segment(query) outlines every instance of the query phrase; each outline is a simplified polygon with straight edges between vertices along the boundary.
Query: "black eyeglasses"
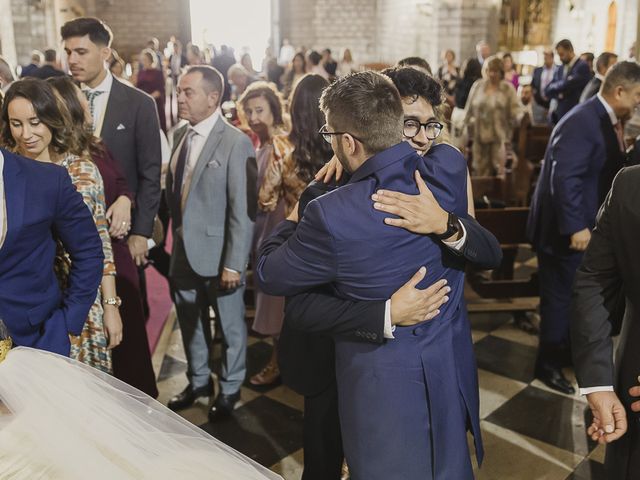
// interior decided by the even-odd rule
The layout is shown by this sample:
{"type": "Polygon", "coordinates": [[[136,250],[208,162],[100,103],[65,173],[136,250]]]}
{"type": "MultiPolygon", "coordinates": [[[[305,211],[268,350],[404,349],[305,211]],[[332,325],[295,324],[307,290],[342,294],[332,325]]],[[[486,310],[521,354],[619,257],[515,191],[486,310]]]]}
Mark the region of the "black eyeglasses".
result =
{"type": "Polygon", "coordinates": [[[428,140],[435,140],[441,133],[444,127],[441,123],[434,121],[429,121],[425,123],[421,123],[415,119],[408,119],[404,121],[403,131],[403,135],[407,138],[411,139],[418,135],[424,126],[426,136],[428,140]]]}
{"type": "Polygon", "coordinates": [[[322,126],[318,132],[323,138],[327,143],[331,143],[331,138],[333,135],[337,135],[348,134],[352,136],[355,139],[361,142],[362,144],[362,140],[357,137],[349,132],[331,132],[327,131],[327,126],[326,124],[322,126]]]}

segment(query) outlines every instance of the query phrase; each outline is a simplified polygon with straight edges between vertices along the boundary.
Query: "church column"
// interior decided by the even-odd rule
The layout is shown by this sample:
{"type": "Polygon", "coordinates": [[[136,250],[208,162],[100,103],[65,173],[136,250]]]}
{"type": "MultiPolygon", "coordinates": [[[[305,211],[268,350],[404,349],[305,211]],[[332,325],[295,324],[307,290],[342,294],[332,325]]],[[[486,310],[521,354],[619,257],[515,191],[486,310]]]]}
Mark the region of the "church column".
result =
{"type": "Polygon", "coordinates": [[[17,54],[15,42],[15,37],[13,25],[12,7],[11,0],[0,0],[0,12],[4,12],[0,16],[0,44],[1,50],[0,52],[4,58],[11,66],[15,67],[17,64],[17,54]]]}

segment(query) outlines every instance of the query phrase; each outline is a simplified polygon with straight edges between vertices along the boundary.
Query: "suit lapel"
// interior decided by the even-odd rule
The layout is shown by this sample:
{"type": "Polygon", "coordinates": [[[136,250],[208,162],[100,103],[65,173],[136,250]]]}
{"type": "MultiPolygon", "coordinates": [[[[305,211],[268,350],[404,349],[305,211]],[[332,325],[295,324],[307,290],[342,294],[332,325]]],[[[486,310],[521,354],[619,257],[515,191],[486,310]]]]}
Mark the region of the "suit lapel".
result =
{"type": "Polygon", "coordinates": [[[188,129],[188,124],[181,127],[175,131],[173,138],[173,145],[169,161],[169,167],[167,170],[165,185],[165,189],[167,193],[172,191],[173,177],[173,160],[177,150],[180,147],[182,139],[186,133],[188,129]]]}
{"type": "Polygon", "coordinates": [[[204,146],[199,156],[192,175],[190,189],[190,193],[196,185],[208,162],[211,161],[222,138],[226,123],[222,117],[217,121],[208,137],[204,146]]]}
{"type": "Polygon", "coordinates": [[[105,144],[109,145],[114,137],[117,126],[119,112],[127,112],[130,106],[127,105],[126,95],[124,95],[119,81],[114,78],[104,114],[100,132],[96,132],[97,135],[104,139],[105,144]]]}
{"type": "Polygon", "coordinates": [[[6,202],[7,224],[7,230],[4,242],[0,250],[0,258],[7,254],[21,229],[23,224],[24,211],[26,199],[26,181],[18,163],[15,160],[12,155],[4,155],[4,167],[3,178],[6,202]]]}

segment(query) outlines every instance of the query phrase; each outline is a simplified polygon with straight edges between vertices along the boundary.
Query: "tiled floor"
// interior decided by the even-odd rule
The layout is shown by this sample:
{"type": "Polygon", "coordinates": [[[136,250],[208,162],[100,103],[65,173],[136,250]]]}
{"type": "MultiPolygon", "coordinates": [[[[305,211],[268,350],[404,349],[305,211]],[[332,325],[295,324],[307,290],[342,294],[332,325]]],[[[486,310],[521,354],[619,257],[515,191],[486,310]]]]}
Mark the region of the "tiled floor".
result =
{"type": "MultiPolygon", "coordinates": [[[[482,468],[476,472],[479,480],[605,480],[603,468],[604,451],[586,439],[586,403],[582,397],[562,395],[552,391],[533,378],[533,366],[538,339],[514,327],[510,312],[478,312],[470,314],[479,369],[482,426],[486,455],[482,468]]],[[[241,402],[232,421],[214,425],[207,423],[207,404],[202,402],[180,413],[186,418],[233,447],[283,475],[286,480],[299,480],[302,469],[302,399],[282,384],[262,389],[246,384],[242,387],[241,402]]],[[[160,401],[165,402],[186,385],[186,364],[179,331],[171,318],[162,338],[154,360],[159,372],[160,401]]],[[[270,341],[251,335],[248,350],[248,375],[254,374],[264,365],[270,353],[270,341]]],[[[219,345],[214,349],[214,364],[219,358],[219,345]]],[[[470,310],[475,310],[476,305],[471,304],[470,310]]],[[[480,309],[487,308],[486,302],[480,309]]]]}

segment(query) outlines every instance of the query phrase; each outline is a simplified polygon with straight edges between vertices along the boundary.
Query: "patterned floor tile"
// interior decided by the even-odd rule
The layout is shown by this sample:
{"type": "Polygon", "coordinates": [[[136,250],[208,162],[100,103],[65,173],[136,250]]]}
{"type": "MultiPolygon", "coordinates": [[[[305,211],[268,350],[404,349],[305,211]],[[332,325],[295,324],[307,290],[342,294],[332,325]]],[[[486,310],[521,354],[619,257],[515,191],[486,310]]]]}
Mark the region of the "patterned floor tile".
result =
{"type": "Polygon", "coordinates": [[[513,320],[511,313],[501,312],[475,312],[469,314],[469,318],[472,328],[472,329],[481,331],[490,332],[503,325],[513,320]]]}
{"type": "Polygon", "coordinates": [[[603,464],[589,459],[586,459],[579,465],[573,473],[568,476],[566,480],[608,480],[603,464]]]}
{"type": "Polygon", "coordinates": [[[487,417],[486,421],[529,437],[580,455],[584,457],[596,446],[586,435],[586,415],[584,403],[576,400],[542,390],[536,387],[528,386],[487,417]]]}
{"type": "Polygon", "coordinates": [[[491,335],[507,340],[536,348],[538,347],[538,336],[525,332],[511,323],[507,323],[492,331],[491,335]]]}
{"type": "Polygon", "coordinates": [[[475,344],[475,349],[478,367],[500,375],[508,377],[518,381],[528,383],[532,381],[534,377],[534,366],[537,349],[507,340],[489,335],[475,344]]]}
{"type": "Polygon", "coordinates": [[[157,379],[159,382],[171,377],[185,374],[187,370],[187,365],[186,361],[177,359],[171,355],[165,355],[164,359],[159,372],[157,379]]]}
{"type": "Polygon", "coordinates": [[[526,387],[527,384],[499,375],[494,374],[483,369],[479,369],[478,373],[480,392],[480,418],[483,419],[505,403],[526,387]]]}
{"type": "Polygon", "coordinates": [[[486,422],[482,422],[485,456],[482,467],[477,471],[477,480],[564,480],[580,462],[582,457],[532,438],[517,433],[486,422]]]}
{"type": "Polygon", "coordinates": [[[303,450],[300,449],[269,468],[273,471],[283,476],[285,480],[298,480],[301,478],[303,469],[303,450]]]}
{"type": "Polygon", "coordinates": [[[302,448],[302,416],[301,412],[265,396],[261,396],[236,409],[233,416],[228,420],[214,424],[209,423],[202,425],[203,429],[225,443],[252,458],[262,465],[273,465],[302,448]]]}

